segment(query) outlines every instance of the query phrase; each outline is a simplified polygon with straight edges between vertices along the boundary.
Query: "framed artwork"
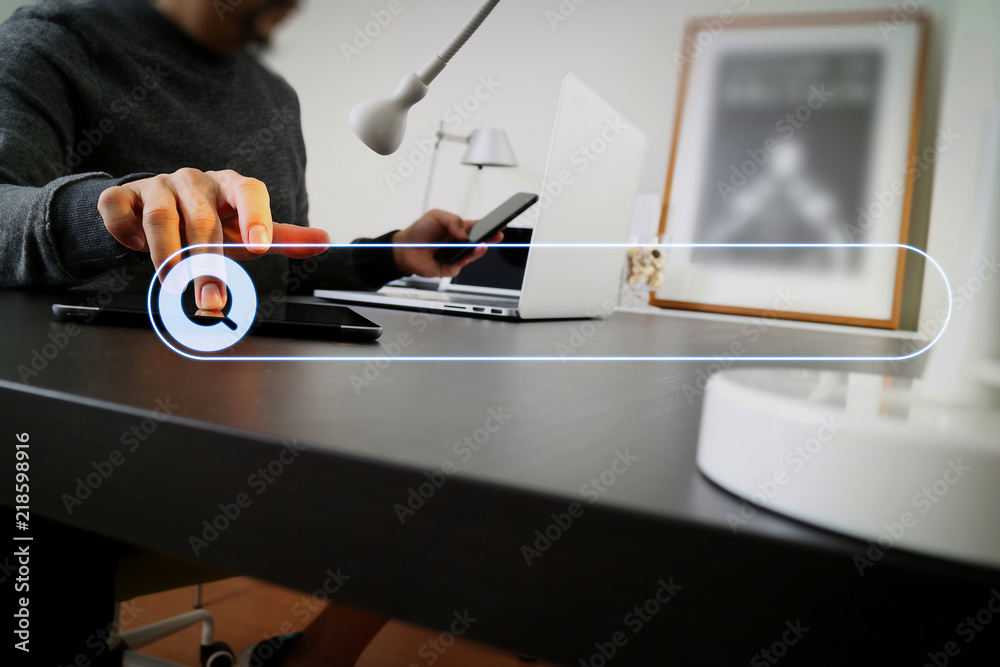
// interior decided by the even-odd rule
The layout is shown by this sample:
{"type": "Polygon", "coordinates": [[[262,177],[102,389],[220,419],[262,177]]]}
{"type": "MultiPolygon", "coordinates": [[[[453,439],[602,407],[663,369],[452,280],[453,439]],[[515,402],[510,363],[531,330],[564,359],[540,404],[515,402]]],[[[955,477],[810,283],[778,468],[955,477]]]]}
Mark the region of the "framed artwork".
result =
{"type": "Polygon", "coordinates": [[[662,242],[713,246],[668,248],[663,286],[650,296],[653,306],[893,329],[899,328],[906,249],[864,246],[907,242],[918,142],[929,24],[924,15],[881,12],[791,16],[717,17],[690,21],[685,32],[677,109],[660,228],[662,242]],[[743,244],[838,244],[825,247],[747,247],[743,244]]]}

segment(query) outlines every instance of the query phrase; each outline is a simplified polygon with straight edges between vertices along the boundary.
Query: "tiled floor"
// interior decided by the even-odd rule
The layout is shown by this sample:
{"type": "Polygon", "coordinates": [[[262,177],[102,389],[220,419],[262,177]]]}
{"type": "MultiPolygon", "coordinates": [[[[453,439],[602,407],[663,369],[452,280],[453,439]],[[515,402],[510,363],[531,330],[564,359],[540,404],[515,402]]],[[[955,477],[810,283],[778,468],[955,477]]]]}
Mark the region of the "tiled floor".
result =
{"type": "MultiPolygon", "coordinates": [[[[214,614],[216,619],[216,638],[229,644],[237,654],[247,645],[277,634],[286,622],[296,630],[301,629],[320,612],[308,595],[248,578],[241,577],[203,585],[202,605],[214,614]]],[[[369,646],[358,663],[358,667],[424,667],[433,658],[435,667],[557,667],[548,663],[527,663],[519,661],[517,655],[461,639],[441,654],[431,649],[427,643],[438,638],[438,632],[394,621],[388,624],[369,646]]],[[[123,604],[122,618],[125,630],[192,610],[194,588],[183,588],[154,595],[141,597],[123,604]]],[[[199,625],[151,645],[141,652],[184,665],[198,666],[199,625]]]]}

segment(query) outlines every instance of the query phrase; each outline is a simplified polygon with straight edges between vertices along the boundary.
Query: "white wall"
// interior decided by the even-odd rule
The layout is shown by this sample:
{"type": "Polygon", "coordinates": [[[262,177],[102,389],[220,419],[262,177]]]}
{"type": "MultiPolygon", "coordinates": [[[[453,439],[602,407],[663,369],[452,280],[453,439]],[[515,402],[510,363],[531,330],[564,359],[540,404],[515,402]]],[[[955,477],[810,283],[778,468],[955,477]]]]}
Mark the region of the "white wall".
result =
{"type": "Polygon", "coordinates": [[[0,0],[0,20],[4,20],[18,7],[27,3],[22,0],[0,0]]]}
{"type": "MultiPolygon", "coordinates": [[[[484,170],[485,198],[477,202],[470,194],[472,168],[460,166],[461,147],[445,149],[435,181],[432,204],[451,206],[458,213],[474,217],[515,188],[537,189],[540,184],[561,76],[570,68],[629,117],[650,139],[641,190],[662,194],[670,145],[678,72],[671,56],[680,49],[683,26],[690,17],[716,15],[724,9],[757,13],[890,8],[893,0],[711,0],[587,0],[578,6],[569,0],[561,4],[575,7],[575,13],[552,28],[545,11],[557,11],[561,0],[505,0],[433,85],[427,98],[411,111],[406,141],[395,157],[380,157],[363,147],[345,123],[350,108],[359,101],[391,91],[403,74],[417,69],[446,42],[478,4],[477,0],[401,0],[402,11],[350,63],[341,51],[341,43],[351,43],[357,30],[372,20],[371,12],[385,9],[390,0],[361,0],[352,2],[311,2],[279,35],[270,61],[300,92],[310,162],[309,177],[313,224],[327,229],[340,241],[406,224],[419,213],[427,175],[426,163],[393,192],[386,184],[385,173],[397,170],[401,158],[416,149],[416,141],[430,136],[445,111],[475,92],[479,77],[493,78],[501,87],[458,129],[466,133],[478,127],[505,127],[521,165],[517,170],[484,170]]],[[[941,0],[931,0],[932,10],[950,6],[941,0]]]]}
{"type": "MultiPolygon", "coordinates": [[[[990,255],[973,245],[972,228],[976,220],[984,141],[986,113],[1000,98],[1000,7],[995,0],[961,0],[957,5],[951,25],[943,74],[944,79],[939,126],[961,135],[949,149],[938,154],[935,167],[927,251],[941,264],[955,289],[967,283],[990,255]]],[[[935,336],[947,304],[947,295],[940,287],[940,279],[929,271],[925,278],[920,313],[920,330],[930,337],[935,336]]],[[[995,280],[989,289],[1000,289],[995,280]]],[[[1000,183],[992,183],[993,188],[1000,187],[1000,183]]]]}
{"type": "MultiPolygon", "coordinates": [[[[891,0],[505,0],[431,88],[429,96],[412,110],[404,147],[393,157],[379,157],[363,146],[346,125],[347,113],[356,102],[388,93],[402,75],[418,68],[443,45],[478,4],[477,0],[401,0],[402,11],[359,53],[347,58],[340,49],[390,0],[360,0],[348,3],[311,2],[278,37],[270,62],[300,91],[310,163],[308,174],[313,224],[327,229],[338,242],[406,225],[419,214],[427,176],[426,163],[393,192],[385,180],[435,127],[448,108],[474,93],[479,77],[491,77],[502,85],[457,131],[465,134],[478,127],[505,127],[522,166],[513,170],[484,170],[484,198],[473,196],[473,168],[460,166],[462,147],[445,145],[435,179],[432,204],[474,218],[516,189],[536,189],[540,185],[560,80],[565,70],[573,70],[643,130],[650,138],[641,191],[663,195],[679,74],[672,57],[680,49],[683,26],[691,17],[714,16],[727,9],[740,13],[766,13],[892,9],[901,3],[891,0]],[[573,14],[553,27],[545,12],[575,6],[573,14]]],[[[937,127],[964,127],[962,149],[941,157],[933,174],[922,180],[913,211],[916,231],[925,234],[932,197],[948,199],[950,209],[964,211],[960,216],[946,215],[939,205],[930,226],[931,254],[956,259],[970,221],[965,213],[973,195],[970,156],[979,146],[979,118],[997,83],[996,60],[991,53],[997,37],[985,34],[996,21],[994,0],[917,0],[933,18],[932,49],[928,73],[924,142],[932,141],[937,127]],[[946,117],[940,117],[942,97],[947,98],[946,117]],[[945,69],[951,78],[943,84],[939,81],[945,69]],[[961,7],[963,20],[954,18],[961,7]]],[[[927,288],[921,311],[934,312],[944,302],[943,292],[927,288]]],[[[913,297],[920,293],[919,273],[907,275],[913,297]]],[[[954,261],[947,268],[950,274],[963,270],[954,261]]],[[[915,309],[907,324],[916,325],[915,309]]]]}
{"type": "Polygon", "coordinates": [[[506,128],[520,165],[519,169],[483,171],[484,198],[480,203],[471,197],[474,169],[461,166],[462,146],[445,145],[436,176],[432,204],[474,217],[515,189],[537,190],[541,181],[562,75],[571,68],[651,136],[652,146],[647,162],[645,190],[662,190],[676,71],[669,58],[681,27],[676,14],[662,11],[663,2],[587,2],[553,31],[543,12],[558,2],[505,0],[432,86],[428,97],[411,111],[406,141],[396,156],[383,158],[366,149],[345,124],[349,109],[359,101],[388,93],[403,75],[418,68],[438,51],[477,7],[477,0],[402,0],[403,11],[350,64],[341,51],[340,42],[351,43],[356,30],[372,19],[371,12],[386,8],[388,0],[366,0],[349,3],[309,3],[302,16],[280,36],[272,62],[300,92],[310,160],[309,181],[313,209],[312,224],[328,229],[339,240],[407,224],[419,214],[427,176],[426,163],[394,191],[386,183],[385,172],[396,172],[402,158],[417,150],[417,141],[429,137],[444,114],[457,102],[480,107],[458,127],[448,126],[450,132],[467,134],[477,127],[506,128]],[[481,77],[500,84],[486,101],[472,103],[481,77]]]}

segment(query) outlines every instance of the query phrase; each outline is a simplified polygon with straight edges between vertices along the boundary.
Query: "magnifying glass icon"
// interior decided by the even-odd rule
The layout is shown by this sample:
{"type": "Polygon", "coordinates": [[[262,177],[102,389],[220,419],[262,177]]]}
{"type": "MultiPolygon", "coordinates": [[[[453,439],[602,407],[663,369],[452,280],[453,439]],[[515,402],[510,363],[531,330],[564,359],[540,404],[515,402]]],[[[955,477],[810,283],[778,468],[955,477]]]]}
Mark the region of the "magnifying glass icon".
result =
{"type": "Polygon", "coordinates": [[[156,300],[160,318],[166,333],[179,344],[191,350],[202,352],[217,352],[235,345],[250,331],[257,314],[257,295],[252,281],[245,269],[232,259],[216,253],[200,253],[181,260],[163,277],[156,300]],[[228,292],[227,307],[229,312],[215,311],[198,311],[192,316],[184,310],[183,295],[195,278],[207,276],[215,277],[224,283],[228,292]]]}
{"type": "Polygon", "coordinates": [[[233,302],[233,297],[230,290],[227,288],[226,308],[219,310],[213,310],[197,309],[189,318],[197,324],[204,326],[208,326],[216,324],[220,322],[228,327],[231,331],[237,331],[238,325],[228,316],[233,302]]]}

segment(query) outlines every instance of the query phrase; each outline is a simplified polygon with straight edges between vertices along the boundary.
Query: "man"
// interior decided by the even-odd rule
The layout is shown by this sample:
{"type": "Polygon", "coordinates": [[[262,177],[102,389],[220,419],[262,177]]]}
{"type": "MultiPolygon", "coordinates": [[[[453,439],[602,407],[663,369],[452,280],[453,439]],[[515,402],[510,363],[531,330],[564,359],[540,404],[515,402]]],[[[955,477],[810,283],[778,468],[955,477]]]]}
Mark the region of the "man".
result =
{"type": "MultiPolygon", "coordinates": [[[[244,47],[267,42],[273,30],[297,4],[292,0],[102,0],[77,6],[63,0],[45,0],[35,8],[19,10],[4,27],[0,52],[0,239],[5,250],[0,261],[0,286],[77,285],[122,267],[135,267],[145,252],[152,261],[140,271],[144,277],[178,249],[198,243],[243,242],[246,248],[230,253],[238,261],[266,254],[299,259],[319,253],[316,249],[270,248],[271,243],[328,243],[326,232],[308,228],[308,202],[305,189],[305,152],[297,97],[289,85],[259,64],[244,47]]],[[[445,267],[433,260],[433,248],[370,249],[359,246],[322,252],[317,270],[304,277],[295,262],[275,257],[248,267],[261,295],[294,282],[299,291],[313,287],[375,289],[402,275],[454,276],[468,261],[445,267]]],[[[409,227],[375,240],[402,244],[467,240],[468,221],[434,210],[409,227]]],[[[216,279],[197,279],[195,297],[200,309],[222,308],[227,293],[216,279]]],[[[486,251],[480,246],[469,262],[486,251]]]]}
{"type": "MultiPolygon", "coordinates": [[[[37,7],[19,9],[0,30],[0,287],[99,284],[114,270],[143,278],[129,284],[144,290],[156,266],[182,247],[200,243],[242,242],[245,246],[230,254],[237,260],[258,259],[246,265],[260,294],[270,294],[273,287],[306,290],[314,287],[374,289],[402,275],[452,276],[486,250],[481,246],[466,260],[450,267],[435,262],[432,248],[366,249],[363,239],[350,248],[325,250],[316,258],[314,271],[305,271],[297,262],[319,250],[271,248],[271,243],[327,244],[327,232],[309,228],[305,176],[305,153],[297,96],[288,84],[256,62],[246,47],[267,43],[275,27],[297,6],[295,0],[99,0],[75,5],[65,0],[44,0],[37,7]]],[[[244,661],[256,665],[351,665],[386,620],[332,605],[299,637],[275,642],[259,653],[270,658],[266,663],[249,656],[244,661]]],[[[402,244],[465,241],[471,222],[433,210],[408,227],[375,240],[402,244]]],[[[225,306],[226,290],[217,279],[195,280],[197,307],[211,311],[225,306]]]]}

